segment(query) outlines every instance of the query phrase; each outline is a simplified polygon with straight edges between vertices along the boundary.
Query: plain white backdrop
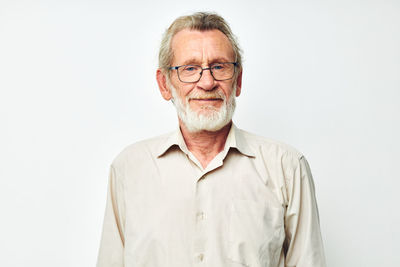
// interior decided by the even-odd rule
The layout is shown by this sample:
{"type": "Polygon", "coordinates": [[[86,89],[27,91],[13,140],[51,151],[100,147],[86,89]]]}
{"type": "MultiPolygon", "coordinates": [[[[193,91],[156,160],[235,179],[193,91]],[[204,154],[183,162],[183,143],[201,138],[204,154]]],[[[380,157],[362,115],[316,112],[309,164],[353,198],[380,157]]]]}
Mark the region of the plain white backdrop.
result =
{"type": "Polygon", "coordinates": [[[40,1],[0,0],[0,266],[81,267],[95,266],[105,206],[108,169],[113,158],[128,144],[175,129],[177,122],[173,105],[161,99],[156,83],[157,52],[162,33],[176,17],[196,11],[216,11],[229,21],[244,51],[243,87],[234,118],[237,127],[290,144],[305,154],[310,163],[314,176],[328,267],[361,267],[400,266],[399,158],[400,140],[400,2],[395,0],[281,1],[177,1],[70,0],[40,1]]]}

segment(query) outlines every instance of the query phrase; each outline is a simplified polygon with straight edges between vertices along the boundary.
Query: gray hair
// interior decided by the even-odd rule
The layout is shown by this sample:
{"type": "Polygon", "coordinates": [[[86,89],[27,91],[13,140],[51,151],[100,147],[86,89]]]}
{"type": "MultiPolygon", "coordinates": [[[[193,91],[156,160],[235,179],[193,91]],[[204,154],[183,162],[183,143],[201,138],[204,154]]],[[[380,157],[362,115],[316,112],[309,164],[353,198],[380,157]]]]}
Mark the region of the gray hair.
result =
{"type": "Polygon", "coordinates": [[[173,58],[173,52],[171,46],[171,42],[176,33],[184,29],[196,30],[201,31],[218,30],[225,34],[229,40],[232,46],[235,56],[235,60],[237,63],[238,69],[241,69],[242,65],[242,61],[241,50],[238,43],[236,38],[232,32],[228,24],[222,17],[215,13],[203,12],[197,12],[191,15],[178,17],[170,26],[165,32],[162,39],[160,48],[159,53],[159,68],[165,72],[169,73],[169,68],[173,58]]]}

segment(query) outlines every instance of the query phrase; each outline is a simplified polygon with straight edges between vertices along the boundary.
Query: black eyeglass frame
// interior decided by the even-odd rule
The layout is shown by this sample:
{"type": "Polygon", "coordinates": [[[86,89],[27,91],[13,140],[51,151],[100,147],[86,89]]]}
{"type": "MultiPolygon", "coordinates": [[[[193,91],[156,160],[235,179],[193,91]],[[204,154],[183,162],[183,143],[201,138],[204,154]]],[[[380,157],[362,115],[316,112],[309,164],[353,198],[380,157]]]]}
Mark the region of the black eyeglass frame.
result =
{"type": "Polygon", "coordinates": [[[208,68],[203,68],[199,65],[195,65],[191,64],[186,65],[174,66],[168,68],[171,70],[177,70],[178,79],[182,82],[185,83],[194,83],[198,82],[201,78],[204,70],[210,70],[211,75],[215,81],[223,81],[232,79],[234,77],[236,70],[237,65],[238,67],[238,62],[215,62],[217,63],[212,63],[211,66],[207,67],[208,68]],[[186,82],[181,80],[178,70],[180,67],[184,67],[185,66],[197,66],[201,68],[201,70],[200,75],[198,80],[191,82],[186,82]],[[232,76],[232,77],[225,79],[217,79],[215,78],[211,68],[215,64],[233,64],[234,66],[234,70],[232,76]]]}

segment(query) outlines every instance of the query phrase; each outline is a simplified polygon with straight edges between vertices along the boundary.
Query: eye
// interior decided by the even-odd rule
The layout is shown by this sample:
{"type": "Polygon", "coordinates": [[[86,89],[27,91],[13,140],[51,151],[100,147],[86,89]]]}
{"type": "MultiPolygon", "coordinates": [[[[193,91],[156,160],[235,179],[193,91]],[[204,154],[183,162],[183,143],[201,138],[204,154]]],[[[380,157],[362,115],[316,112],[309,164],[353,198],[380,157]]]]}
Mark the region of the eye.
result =
{"type": "Polygon", "coordinates": [[[218,71],[224,69],[224,65],[222,64],[215,64],[211,66],[212,70],[217,70],[218,71]]]}
{"type": "Polygon", "coordinates": [[[198,67],[190,65],[186,66],[184,66],[183,69],[183,71],[188,72],[193,72],[197,70],[198,68],[198,67]]]}

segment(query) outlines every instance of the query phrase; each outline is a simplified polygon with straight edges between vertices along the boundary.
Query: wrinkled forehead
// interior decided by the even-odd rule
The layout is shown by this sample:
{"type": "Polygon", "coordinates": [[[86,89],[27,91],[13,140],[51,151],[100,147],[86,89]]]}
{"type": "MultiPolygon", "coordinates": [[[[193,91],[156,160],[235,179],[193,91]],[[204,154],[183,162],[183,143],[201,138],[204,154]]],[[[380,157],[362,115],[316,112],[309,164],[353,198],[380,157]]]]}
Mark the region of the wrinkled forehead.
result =
{"type": "Polygon", "coordinates": [[[172,61],[172,65],[177,64],[188,64],[188,61],[196,61],[194,63],[209,63],[213,61],[223,61],[230,62],[235,61],[235,55],[231,43],[225,34],[218,30],[211,30],[203,31],[184,29],[175,34],[172,40],[171,45],[173,56],[172,61]]]}

